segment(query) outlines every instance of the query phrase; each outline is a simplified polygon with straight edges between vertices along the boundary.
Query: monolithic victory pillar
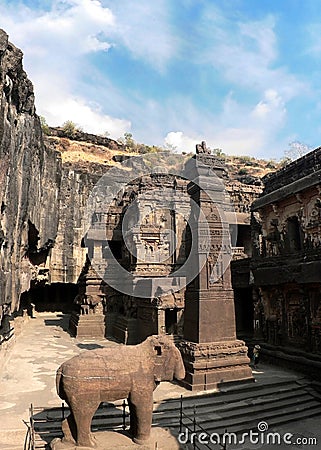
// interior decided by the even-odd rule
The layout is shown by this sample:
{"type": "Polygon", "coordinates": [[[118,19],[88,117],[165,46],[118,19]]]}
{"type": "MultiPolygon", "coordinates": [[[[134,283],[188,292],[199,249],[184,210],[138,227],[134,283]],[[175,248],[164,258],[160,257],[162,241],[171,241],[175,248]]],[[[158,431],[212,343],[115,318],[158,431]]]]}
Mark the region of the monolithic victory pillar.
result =
{"type": "Polygon", "coordinates": [[[241,380],[253,380],[246,348],[244,342],[236,339],[235,318],[233,292],[231,285],[230,261],[231,247],[228,218],[228,210],[232,208],[226,201],[226,197],[223,179],[227,175],[222,161],[213,155],[206,149],[206,144],[202,143],[197,149],[197,155],[187,163],[186,170],[187,178],[193,181],[188,184],[188,192],[191,197],[191,217],[189,221],[190,237],[191,242],[187,243],[194,266],[196,265],[198,274],[186,287],[184,322],[184,339],[180,346],[186,370],[186,376],[182,383],[186,387],[191,390],[206,390],[216,388],[222,383],[241,380]]]}

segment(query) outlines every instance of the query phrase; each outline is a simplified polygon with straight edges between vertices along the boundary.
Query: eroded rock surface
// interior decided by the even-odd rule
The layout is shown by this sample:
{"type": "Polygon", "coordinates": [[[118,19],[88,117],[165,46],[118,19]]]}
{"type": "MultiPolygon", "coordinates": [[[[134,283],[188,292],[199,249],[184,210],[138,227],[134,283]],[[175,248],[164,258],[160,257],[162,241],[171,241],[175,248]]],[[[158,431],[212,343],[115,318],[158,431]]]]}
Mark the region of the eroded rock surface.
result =
{"type": "Polygon", "coordinates": [[[33,86],[22,67],[22,52],[9,42],[7,34],[0,29],[0,319],[17,308],[20,294],[24,290],[28,289],[31,279],[36,276],[38,263],[45,258],[56,239],[58,223],[59,193],[61,174],[61,160],[58,153],[46,149],[43,143],[40,121],[35,111],[33,86]]]}

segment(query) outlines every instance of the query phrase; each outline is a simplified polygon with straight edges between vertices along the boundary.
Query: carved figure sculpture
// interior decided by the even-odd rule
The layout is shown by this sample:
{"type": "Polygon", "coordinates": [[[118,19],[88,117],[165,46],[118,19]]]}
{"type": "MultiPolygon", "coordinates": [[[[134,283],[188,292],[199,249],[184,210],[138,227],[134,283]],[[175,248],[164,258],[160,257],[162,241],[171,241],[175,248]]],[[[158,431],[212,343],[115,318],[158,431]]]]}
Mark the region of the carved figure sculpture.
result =
{"type": "Polygon", "coordinates": [[[71,414],[61,423],[64,435],[63,440],[72,442],[78,446],[91,447],[95,446],[94,438],[90,430],[92,418],[100,403],[127,398],[130,411],[130,432],[134,441],[139,444],[144,444],[150,435],[152,421],[153,399],[153,391],[161,381],[169,381],[174,378],[182,380],[185,376],[185,370],[180,352],[166,336],[150,336],[143,343],[133,346],[119,345],[119,348],[102,348],[81,353],[62,364],[57,371],[56,382],[58,395],[69,404],[71,414]]]}
{"type": "Polygon", "coordinates": [[[201,144],[197,144],[196,147],[196,154],[211,154],[211,151],[208,147],[207,149],[206,142],[204,141],[202,141],[201,144]]]}

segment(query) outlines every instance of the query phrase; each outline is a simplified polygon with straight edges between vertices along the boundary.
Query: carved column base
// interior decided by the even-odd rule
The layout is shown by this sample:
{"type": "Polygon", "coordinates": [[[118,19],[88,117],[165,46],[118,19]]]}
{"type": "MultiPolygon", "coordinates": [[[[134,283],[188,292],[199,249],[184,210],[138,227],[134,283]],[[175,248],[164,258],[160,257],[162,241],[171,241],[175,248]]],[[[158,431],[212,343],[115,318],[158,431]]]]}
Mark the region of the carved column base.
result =
{"type": "Polygon", "coordinates": [[[91,314],[87,314],[81,315],[75,312],[73,312],[70,318],[69,325],[69,331],[72,336],[79,337],[96,338],[100,339],[105,337],[105,318],[104,314],[99,313],[91,314]]]}
{"type": "Polygon", "coordinates": [[[182,354],[183,359],[186,371],[185,379],[178,382],[189,390],[195,391],[215,389],[221,387],[224,383],[254,381],[251,368],[249,366],[250,360],[247,355],[247,348],[243,341],[238,340],[221,342],[201,343],[196,343],[185,340],[179,343],[179,348],[182,354]]]}

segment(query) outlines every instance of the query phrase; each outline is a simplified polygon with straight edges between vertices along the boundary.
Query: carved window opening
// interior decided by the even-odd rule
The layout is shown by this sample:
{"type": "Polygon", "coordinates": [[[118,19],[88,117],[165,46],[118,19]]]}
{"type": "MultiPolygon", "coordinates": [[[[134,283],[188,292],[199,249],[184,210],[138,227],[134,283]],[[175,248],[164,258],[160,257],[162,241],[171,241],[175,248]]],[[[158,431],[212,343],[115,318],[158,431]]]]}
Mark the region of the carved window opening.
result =
{"type": "Polygon", "coordinates": [[[177,332],[177,308],[167,308],[165,311],[165,325],[166,333],[169,334],[176,334],[177,332]]]}
{"type": "Polygon", "coordinates": [[[251,233],[251,227],[248,225],[239,225],[238,227],[237,242],[236,247],[240,247],[239,248],[243,247],[243,251],[246,255],[250,257],[252,254],[251,233]]]}
{"type": "Polygon", "coordinates": [[[295,217],[292,217],[287,220],[287,235],[288,247],[290,251],[298,251],[302,249],[302,236],[301,227],[298,219],[295,215],[295,217]]]}
{"type": "Polygon", "coordinates": [[[238,233],[238,225],[234,224],[229,224],[229,228],[230,236],[231,246],[233,247],[237,247],[238,233]]]}

